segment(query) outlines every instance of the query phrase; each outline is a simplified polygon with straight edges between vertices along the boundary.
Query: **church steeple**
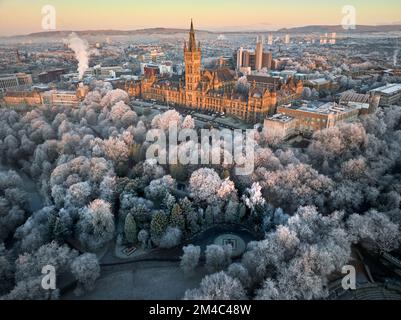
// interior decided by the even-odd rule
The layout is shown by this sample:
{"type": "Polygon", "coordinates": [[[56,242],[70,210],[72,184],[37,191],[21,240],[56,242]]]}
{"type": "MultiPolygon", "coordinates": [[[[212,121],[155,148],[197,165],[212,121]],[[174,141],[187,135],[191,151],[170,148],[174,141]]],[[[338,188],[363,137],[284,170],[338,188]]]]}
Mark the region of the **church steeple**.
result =
{"type": "Polygon", "coordinates": [[[197,50],[195,38],[195,33],[193,25],[193,21],[191,18],[191,24],[190,28],[189,37],[188,50],[191,51],[195,51],[197,50]]]}

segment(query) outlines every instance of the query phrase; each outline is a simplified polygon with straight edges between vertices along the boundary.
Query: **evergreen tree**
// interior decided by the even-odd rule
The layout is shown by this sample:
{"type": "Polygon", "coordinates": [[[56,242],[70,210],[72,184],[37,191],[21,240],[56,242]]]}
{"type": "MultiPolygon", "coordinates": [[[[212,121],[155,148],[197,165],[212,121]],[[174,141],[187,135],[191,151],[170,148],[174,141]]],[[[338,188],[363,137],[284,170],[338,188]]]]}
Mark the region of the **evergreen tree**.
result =
{"type": "Polygon", "coordinates": [[[188,177],[186,169],[181,163],[176,163],[178,164],[172,164],[169,166],[169,170],[172,177],[178,181],[186,181],[188,177]]]}
{"type": "Polygon", "coordinates": [[[124,229],[124,233],[126,241],[130,244],[134,244],[136,242],[137,238],[137,226],[134,218],[131,213],[127,214],[125,221],[124,229]]]}
{"type": "Polygon", "coordinates": [[[199,216],[197,212],[194,209],[190,200],[186,197],[184,199],[180,200],[180,202],[179,203],[186,221],[186,225],[190,232],[193,234],[199,231],[200,229],[199,222],[199,216]]]}
{"type": "Polygon", "coordinates": [[[183,231],[185,230],[185,218],[183,214],[183,212],[179,204],[175,204],[172,209],[171,212],[171,224],[179,228],[183,231]]]}
{"type": "Polygon", "coordinates": [[[158,211],[153,215],[150,227],[151,238],[153,242],[157,245],[159,244],[160,240],[167,228],[168,224],[168,218],[166,214],[162,211],[158,211]]]}

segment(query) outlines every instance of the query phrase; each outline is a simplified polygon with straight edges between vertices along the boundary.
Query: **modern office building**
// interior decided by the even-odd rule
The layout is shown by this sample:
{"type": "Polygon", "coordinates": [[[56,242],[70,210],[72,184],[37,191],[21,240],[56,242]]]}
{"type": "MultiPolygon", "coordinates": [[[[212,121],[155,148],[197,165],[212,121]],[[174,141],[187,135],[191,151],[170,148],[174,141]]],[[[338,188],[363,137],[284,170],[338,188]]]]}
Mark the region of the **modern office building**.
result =
{"type": "Polygon", "coordinates": [[[239,71],[243,68],[250,68],[253,70],[259,71],[265,68],[269,70],[272,69],[272,51],[264,51],[264,43],[262,37],[258,37],[255,50],[243,49],[245,48],[241,47],[237,50],[236,57],[236,62],[237,70],[239,71]]]}

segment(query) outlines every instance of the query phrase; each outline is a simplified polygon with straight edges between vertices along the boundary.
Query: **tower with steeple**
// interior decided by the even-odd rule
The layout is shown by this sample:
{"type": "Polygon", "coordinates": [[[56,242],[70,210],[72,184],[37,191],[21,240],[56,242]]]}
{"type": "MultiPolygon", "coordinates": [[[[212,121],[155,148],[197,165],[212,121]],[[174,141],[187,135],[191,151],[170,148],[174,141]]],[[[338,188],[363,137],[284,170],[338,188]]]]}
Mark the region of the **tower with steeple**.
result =
{"type": "Polygon", "coordinates": [[[189,41],[184,43],[184,51],[185,73],[186,102],[190,106],[197,106],[197,90],[201,77],[201,54],[200,43],[197,44],[195,38],[195,33],[192,18],[191,23],[189,35],[189,41]]]}

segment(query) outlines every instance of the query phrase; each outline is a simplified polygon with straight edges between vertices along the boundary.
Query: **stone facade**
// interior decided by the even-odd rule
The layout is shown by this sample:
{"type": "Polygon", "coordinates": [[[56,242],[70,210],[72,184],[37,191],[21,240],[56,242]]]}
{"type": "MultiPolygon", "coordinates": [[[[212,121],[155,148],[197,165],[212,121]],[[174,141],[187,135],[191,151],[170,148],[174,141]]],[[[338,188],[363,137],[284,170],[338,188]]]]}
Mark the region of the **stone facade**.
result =
{"type": "Polygon", "coordinates": [[[247,92],[238,92],[237,87],[237,73],[225,67],[221,67],[214,70],[201,70],[201,45],[195,41],[195,34],[192,22],[189,34],[189,41],[184,44],[185,77],[158,77],[152,76],[137,82],[127,82],[124,87],[130,96],[176,105],[180,105],[202,111],[210,110],[227,114],[249,122],[262,122],[267,115],[274,114],[278,105],[289,102],[301,96],[303,89],[302,82],[290,79],[275,89],[262,88],[254,82],[250,86],[247,92]]]}
{"type": "Polygon", "coordinates": [[[30,106],[41,105],[42,103],[42,97],[40,93],[36,91],[17,91],[15,92],[8,92],[4,95],[3,99],[5,104],[9,106],[27,105],[30,106]]]}

